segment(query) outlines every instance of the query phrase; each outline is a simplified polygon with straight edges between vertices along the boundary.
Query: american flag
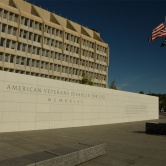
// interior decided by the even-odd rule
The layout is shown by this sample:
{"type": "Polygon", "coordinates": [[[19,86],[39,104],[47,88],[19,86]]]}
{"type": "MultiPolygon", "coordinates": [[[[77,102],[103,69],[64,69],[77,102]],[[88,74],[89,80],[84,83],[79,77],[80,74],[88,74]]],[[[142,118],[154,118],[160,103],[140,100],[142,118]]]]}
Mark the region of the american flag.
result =
{"type": "Polygon", "coordinates": [[[165,22],[160,24],[155,28],[154,28],[152,32],[152,36],[147,40],[150,42],[152,42],[155,38],[162,37],[166,36],[166,24],[165,26],[166,23],[165,22]]]}

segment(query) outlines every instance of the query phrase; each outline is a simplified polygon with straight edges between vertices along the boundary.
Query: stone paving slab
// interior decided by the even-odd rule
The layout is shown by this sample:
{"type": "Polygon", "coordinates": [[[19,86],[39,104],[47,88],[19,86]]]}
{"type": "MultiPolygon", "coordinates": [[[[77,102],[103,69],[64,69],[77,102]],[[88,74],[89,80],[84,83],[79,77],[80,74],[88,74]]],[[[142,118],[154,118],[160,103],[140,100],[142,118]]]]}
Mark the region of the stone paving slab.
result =
{"type": "Polygon", "coordinates": [[[34,162],[30,160],[23,157],[17,157],[17,158],[2,160],[0,162],[0,166],[36,166],[34,162]]]}
{"type": "Polygon", "coordinates": [[[8,159],[4,160],[0,160],[0,166],[6,166],[10,165],[17,166],[75,166],[84,162],[87,162],[88,160],[92,160],[93,158],[98,157],[105,154],[105,144],[99,144],[91,146],[83,145],[80,143],[78,144],[73,144],[73,146],[69,148],[70,147],[61,147],[44,151],[30,154],[15,158],[8,159]]]}
{"type": "Polygon", "coordinates": [[[54,158],[59,155],[52,154],[47,152],[42,151],[44,152],[33,153],[25,156],[22,156],[26,159],[33,161],[35,163],[36,163],[47,160],[54,158]]]}
{"type": "MultiPolygon", "coordinates": [[[[43,151],[47,151],[61,147],[68,147],[74,149],[73,144],[80,143],[94,146],[88,142],[102,142],[106,143],[106,154],[84,163],[79,166],[129,166],[165,166],[166,160],[165,154],[166,154],[166,135],[154,135],[146,134],[146,130],[145,125],[147,121],[142,121],[140,122],[136,122],[106,125],[85,127],[70,128],[60,129],[47,130],[33,131],[20,132],[8,133],[0,133],[0,161],[9,159],[13,158],[17,158],[28,155],[33,153],[37,153],[43,151]]],[[[153,120],[148,122],[156,121],[154,122],[165,123],[166,121],[166,117],[161,115],[159,120],[153,120]]],[[[78,144],[80,149],[84,149],[84,145],[78,144]]],[[[27,160],[22,162],[29,162],[28,158],[27,160]]]]}

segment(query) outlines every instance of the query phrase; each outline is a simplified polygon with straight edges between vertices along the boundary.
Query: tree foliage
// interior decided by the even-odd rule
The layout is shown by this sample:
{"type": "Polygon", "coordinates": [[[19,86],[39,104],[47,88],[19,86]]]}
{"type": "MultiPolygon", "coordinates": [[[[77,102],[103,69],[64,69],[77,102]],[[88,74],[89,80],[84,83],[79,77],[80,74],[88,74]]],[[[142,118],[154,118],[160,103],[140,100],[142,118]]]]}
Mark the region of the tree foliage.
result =
{"type": "Polygon", "coordinates": [[[115,80],[113,80],[109,86],[110,90],[111,89],[117,90],[117,87],[115,83],[115,80]]]}
{"type": "Polygon", "coordinates": [[[144,91],[141,91],[138,93],[143,94],[144,94],[144,91]]]}
{"type": "Polygon", "coordinates": [[[155,96],[159,97],[159,110],[161,110],[163,108],[166,112],[166,94],[160,94],[150,93],[147,95],[155,96]]]}
{"type": "Polygon", "coordinates": [[[93,85],[92,79],[89,77],[84,73],[82,74],[82,78],[79,82],[80,84],[93,85]]]}

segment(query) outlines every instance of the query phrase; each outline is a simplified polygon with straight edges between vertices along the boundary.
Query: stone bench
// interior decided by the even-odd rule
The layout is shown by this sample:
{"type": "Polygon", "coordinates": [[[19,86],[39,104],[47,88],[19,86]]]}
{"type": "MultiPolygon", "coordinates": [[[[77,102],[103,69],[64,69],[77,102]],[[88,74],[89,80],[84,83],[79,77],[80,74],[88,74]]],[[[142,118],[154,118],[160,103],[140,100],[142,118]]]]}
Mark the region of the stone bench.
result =
{"type": "Polygon", "coordinates": [[[100,156],[105,154],[105,143],[81,142],[79,142],[79,143],[71,145],[69,146],[71,147],[62,147],[54,148],[44,151],[36,153],[25,155],[20,157],[3,160],[0,161],[0,166],[75,166],[79,164],[83,163],[100,156]]]}
{"type": "Polygon", "coordinates": [[[149,134],[153,134],[166,135],[166,123],[162,123],[152,122],[146,122],[146,133],[149,134]]]}

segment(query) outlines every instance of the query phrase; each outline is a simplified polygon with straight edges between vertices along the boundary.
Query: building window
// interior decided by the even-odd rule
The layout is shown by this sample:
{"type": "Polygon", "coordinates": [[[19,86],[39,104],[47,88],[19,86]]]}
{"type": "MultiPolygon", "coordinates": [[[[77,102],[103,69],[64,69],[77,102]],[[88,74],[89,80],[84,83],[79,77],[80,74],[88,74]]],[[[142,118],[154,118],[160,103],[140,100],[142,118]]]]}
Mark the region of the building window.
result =
{"type": "Polygon", "coordinates": [[[39,30],[42,30],[42,23],[39,23],[39,30]]]}
{"type": "Polygon", "coordinates": [[[65,67],[62,67],[62,71],[64,74],[66,70],[65,67]]]}
{"type": "Polygon", "coordinates": [[[70,61],[69,60],[69,56],[67,54],[66,56],[66,62],[70,61]]]}
{"type": "Polygon", "coordinates": [[[21,58],[17,56],[16,59],[16,64],[19,64],[20,59],[21,58]]]}
{"type": "Polygon", "coordinates": [[[10,13],[9,16],[9,20],[12,21],[13,19],[13,13],[10,13]]]}
{"type": "Polygon", "coordinates": [[[75,37],[75,42],[78,43],[79,43],[79,38],[77,37],[75,37]]]}
{"type": "Polygon", "coordinates": [[[51,52],[51,58],[54,59],[55,57],[55,52],[51,52]]]}
{"type": "Polygon", "coordinates": [[[29,19],[25,18],[24,25],[27,26],[28,26],[28,20],[29,19]]]}
{"type": "Polygon", "coordinates": [[[37,39],[37,35],[35,33],[33,39],[35,42],[37,39]]]}
{"type": "Polygon", "coordinates": [[[58,56],[58,60],[61,60],[61,54],[59,52],[58,56]]]}
{"type": "Polygon", "coordinates": [[[17,32],[17,28],[13,28],[13,35],[16,36],[17,32]]]}
{"type": "Polygon", "coordinates": [[[12,42],[11,47],[11,49],[15,49],[15,47],[16,43],[14,42],[12,42]]]}
{"type": "Polygon", "coordinates": [[[56,30],[56,36],[59,36],[59,30],[56,30]]]}
{"type": "Polygon", "coordinates": [[[38,43],[42,42],[41,41],[41,36],[38,36],[38,43]]]}
{"type": "Polygon", "coordinates": [[[8,26],[8,34],[11,34],[12,28],[11,26],[8,26]]]}
{"type": "Polygon", "coordinates": [[[31,53],[31,46],[29,44],[28,49],[28,53],[31,53]]]}
{"type": "Polygon", "coordinates": [[[32,40],[33,34],[34,33],[29,32],[29,40],[32,40]]]}
{"type": "Polygon", "coordinates": [[[70,34],[66,33],[66,39],[69,40],[70,40],[70,34]]]}
{"type": "Polygon", "coordinates": [[[18,20],[18,15],[16,13],[14,17],[14,22],[16,22],[17,24],[18,20]]]}
{"type": "Polygon", "coordinates": [[[20,51],[21,43],[18,43],[17,46],[17,50],[20,51]]]}
{"type": "Polygon", "coordinates": [[[46,57],[50,56],[49,55],[49,51],[46,51],[46,57]]]}
{"type": "Polygon", "coordinates": [[[37,48],[37,55],[40,55],[40,48],[37,48]]]}
{"type": "Polygon", "coordinates": [[[39,61],[36,61],[36,67],[39,68],[39,61]]]}
{"type": "Polygon", "coordinates": [[[58,43],[59,42],[55,41],[55,47],[58,47],[58,43]]]}
{"type": "Polygon", "coordinates": [[[50,64],[50,66],[49,70],[52,70],[53,66],[53,64],[50,64]]]}
{"type": "Polygon", "coordinates": [[[51,33],[51,27],[50,26],[46,26],[45,28],[45,32],[49,34],[51,33]]]}
{"type": "Polygon", "coordinates": [[[6,46],[8,49],[10,45],[10,41],[8,39],[6,42],[6,46]]]}
{"type": "Polygon", "coordinates": [[[9,60],[9,55],[7,53],[5,56],[5,62],[8,62],[9,60]]]}
{"type": "Polygon", "coordinates": [[[4,32],[6,32],[6,27],[8,27],[4,24],[2,24],[2,32],[6,33],[4,32]]]}
{"type": "Polygon", "coordinates": [[[0,17],[2,17],[3,9],[0,8],[0,17]]]}
{"type": "Polygon", "coordinates": [[[42,50],[42,56],[45,56],[45,50],[42,50]]]}
{"type": "Polygon", "coordinates": [[[21,18],[21,24],[24,24],[24,19],[26,18],[22,17],[21,18]]]}
{"type": "Polygon", "coordinates": [[[44,62],[41,62],[41,67],[43,70],[44,66],[44,62]]]}
{"type": "Polygon", "coordinates": [[[35,27],[34,28],[38,30],[39,28],[39,23],[37,22],[35,22],[35,27]]]}
{"type": "Polygon", "coordinates": [[[21,59],[21,65],[24,65],[25,63],[25,58],[23,56],[21,59]]]}
{"type": "Polygon", "coordinates": [[[57,65],[54,65],[54,71],[58,70],[57,69],[57,65]]]}
{"type": "Polygon", "coordinates": [[[33,47],[32,52],[32,54],[35,54],[36,52],[36,47],[33,47]]]}
{"type": "Polygon", "coordinates": [[[11,55],[10,59],[10,63],[14,63],[14,57],[16,56],[12,55],[11,55]]]}
{"type": "Polygon", "coordinates": [[[53,27],[52,29],[52,35],[55,35],[55,31],[56,31],[53,27]]]}
{"type": "Polygon", "coordinates": [[[4,11],[3,16],[4,19],[7,19],[7,11],[4,11]]]}
{"type": "Polygon", "coordinates": [[[35,60],[32,60],[32,65],[30,66],[34,67],[35,65],[35,60]]]}
{"type": "Polygon", "coordinates": [[[0,46],[3,47],[4,45],[4,39],[2,37],[0,41],[0,46]]]}
{"type": "Polygon", "coordinates": [[[26,50],[26,45],[24,44],[22,44],[22,51],[25,52],[26,50]]]}
{"type": "Polygon", "coordinates": [[[52,39],[51,42],[51,46],[54,47],[55,46],[55,42],[53,41],[56,41],[52,39]]]}
{"type": "Polygon", "coordinates": [[[48,39],[47,37],[46,44],[49,45],[50,41],[49,37],[48,39]]]}
{"type": "Polygon", "coordinates": [[[58,65],[58,72],[61,72],[61,67],[62,66],[58,65]]]}
{"type": "Polygon", "coordinates": [[[26,39],[27,39],[27,35],[28,33],[29,32],[25,31],[23,33],[23,38],[26,39]]]}
{"type": "Polygon", "coordinates": [[[0,61],[3,61],[3,54],[4,53],[0,52],[0,61]]]}
{"type": "Polygon", "coordinates": [[[30,26],[32,29],[33,26],[33,22],[35,21],[31,20],[30,21],[30,26]]]}
{"type": "Polygon", "coordinates": [[[26,65],[29,66],[30,62],[30,58],[27,58],[26,65]]]}
{"type": "Polygon", "coordinates": [[[48,63],[45,63],[45,69],[48,69],[48,63]]]}

